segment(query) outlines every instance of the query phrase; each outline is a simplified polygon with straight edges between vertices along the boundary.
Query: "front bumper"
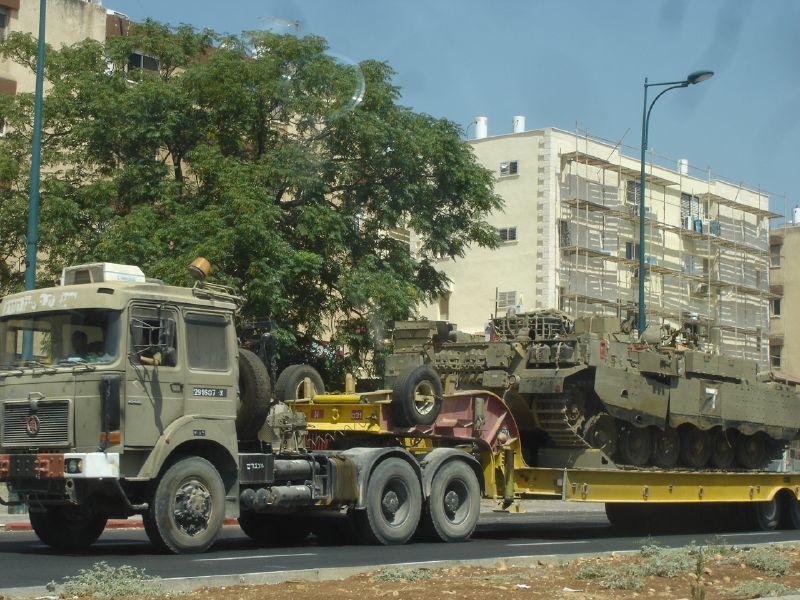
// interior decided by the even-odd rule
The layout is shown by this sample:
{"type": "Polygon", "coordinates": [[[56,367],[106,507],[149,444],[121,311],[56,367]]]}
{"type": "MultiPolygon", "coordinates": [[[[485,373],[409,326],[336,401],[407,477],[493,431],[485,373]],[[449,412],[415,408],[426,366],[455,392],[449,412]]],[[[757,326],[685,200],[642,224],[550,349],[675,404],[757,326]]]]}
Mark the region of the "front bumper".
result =
{"type": "Polygon", "coordinates": [[[53,453],[31,454],[0,454],[0,482],[39,481],[44,481],[78,479],[119,479],[119,470],[120,457],[119,453],[111,453],[94,452],[90,453],[53,453]]]}

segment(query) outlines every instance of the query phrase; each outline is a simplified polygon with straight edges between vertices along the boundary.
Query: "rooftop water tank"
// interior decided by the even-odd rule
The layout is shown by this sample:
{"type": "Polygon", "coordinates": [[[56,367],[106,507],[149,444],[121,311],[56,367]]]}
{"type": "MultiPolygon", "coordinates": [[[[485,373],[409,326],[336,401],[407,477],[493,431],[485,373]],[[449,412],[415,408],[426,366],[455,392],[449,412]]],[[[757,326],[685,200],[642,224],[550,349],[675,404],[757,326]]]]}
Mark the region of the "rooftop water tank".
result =
{"type": "Polygon", "coordinates": [[[689,164],[688,159],[683,158],[678,160],[678,172],[682,175],[689,175],[689,164]]]}
{"type": "Polygon", "coordinates": [[[525,117],[520,115],[512,116],[512,123],[513,133],[521,133],[525,131],[525,117]]]}
{"type": "Polygon", "coordinates": [[[488,117],[484,116],[479,116],[475,118],[475,139],[483,139],[488,137],[488,117]]]}

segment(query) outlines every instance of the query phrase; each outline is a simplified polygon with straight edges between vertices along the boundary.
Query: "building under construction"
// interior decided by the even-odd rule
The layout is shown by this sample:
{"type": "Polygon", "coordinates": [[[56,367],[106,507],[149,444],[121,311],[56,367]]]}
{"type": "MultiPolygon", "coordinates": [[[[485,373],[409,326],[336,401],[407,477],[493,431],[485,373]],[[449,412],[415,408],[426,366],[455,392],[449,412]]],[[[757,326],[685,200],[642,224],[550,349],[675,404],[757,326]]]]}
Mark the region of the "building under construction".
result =
{"type": "MultiPolygon", "coordinates": [[[[523,118],[515,117],[513,134],[489,137],[480,118],[472,145],[479,161],[497,174],[496,191],[505,199],[505,209],[489,217],[504,242],[499,249],[472,248],[463,259],[438,263],[453,281],[449,293],[421,311],[427,317],[451,320],[467,331],[482,331],[490,312],[557,307],[573,315],[610,314],[624,319],[636,316],[638,297],[638,229],[640,190],[640,161],[630,156],[640,151],[579,132],[569,132],[551,128],[525,132],[523,118]]],[[[755,359],[766,368],[769,361],[769,219],[780,216],[769,211],[768,193],[732,183],[690,167],[685,160],[668,162],[652,157],[646,166],[646,301],[649,325],[694,323],[706,333],[709,347],[731,356],[755,359]]]]}

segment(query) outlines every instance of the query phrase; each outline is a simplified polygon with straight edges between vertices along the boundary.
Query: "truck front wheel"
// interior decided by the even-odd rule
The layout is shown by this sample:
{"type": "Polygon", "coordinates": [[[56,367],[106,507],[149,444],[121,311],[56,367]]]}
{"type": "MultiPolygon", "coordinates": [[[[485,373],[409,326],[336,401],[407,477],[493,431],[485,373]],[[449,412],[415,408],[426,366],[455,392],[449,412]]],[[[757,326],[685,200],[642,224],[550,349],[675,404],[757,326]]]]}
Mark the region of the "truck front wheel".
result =
{"type": "Polygon", "coordinates": [[[89,508],[80,506],[55,506],[47,507],[41,511],[31,511],[29,515],[32,528],[40,540],[45,544],[55,549],[66,552],[79,552],[85,550],[97,540],[105,529],[107,518],[92,512],[89,508]]]}
{"type": "Polygon", "coordinates": [[[467,540],[472,535],[478,522],[480,510],[480,486],[474,471],[461,460],[449,461],[437,471],[431,483],[431,494],[423,509],[421,525],[426,538],[436,541],[447,542],[458,542],[467,540]]]}
{"type": "Polygon", "coordinates": [[[375,467],[368,482],[365,494],[365,509],[356,511],[352,515],[355,520],[355,528],[360,538],[366,543],[387,545],[404,544],[413,536],[419,523],[422,505],[422,496],[420,482],[414,469],[405,461],[399,458],[388,458],[375,467]]]}
{"type": "Polygon", "coordinates": [[[225,491],[221,475],[210,462],[200,457],[188,457],[179,460],[170,466],[157,483],[149,510],[143,516],[147,535],[157,547],[176,554],[202,552],[211,546],[224,522],[225,504],[225,491]]]}

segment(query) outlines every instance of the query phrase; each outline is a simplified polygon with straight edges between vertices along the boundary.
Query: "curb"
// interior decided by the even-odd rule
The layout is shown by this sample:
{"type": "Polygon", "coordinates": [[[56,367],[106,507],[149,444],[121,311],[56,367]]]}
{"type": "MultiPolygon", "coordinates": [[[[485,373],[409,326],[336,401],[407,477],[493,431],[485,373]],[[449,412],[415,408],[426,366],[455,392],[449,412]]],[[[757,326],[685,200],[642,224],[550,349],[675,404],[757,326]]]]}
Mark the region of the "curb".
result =
{"type": "MultiPolygon", "coordinates": [[[[106,525],[107,530],[143,529],[144,525],[141,519],[109,519],[106,525]]],[[[0,532],[27,532],[34,531],[30,522],[15,522],[0,524],[0,532]]],[[[238,526],[238,520],[235,518],[226,518],[223,525],[226,526],[238,526]]]]}

